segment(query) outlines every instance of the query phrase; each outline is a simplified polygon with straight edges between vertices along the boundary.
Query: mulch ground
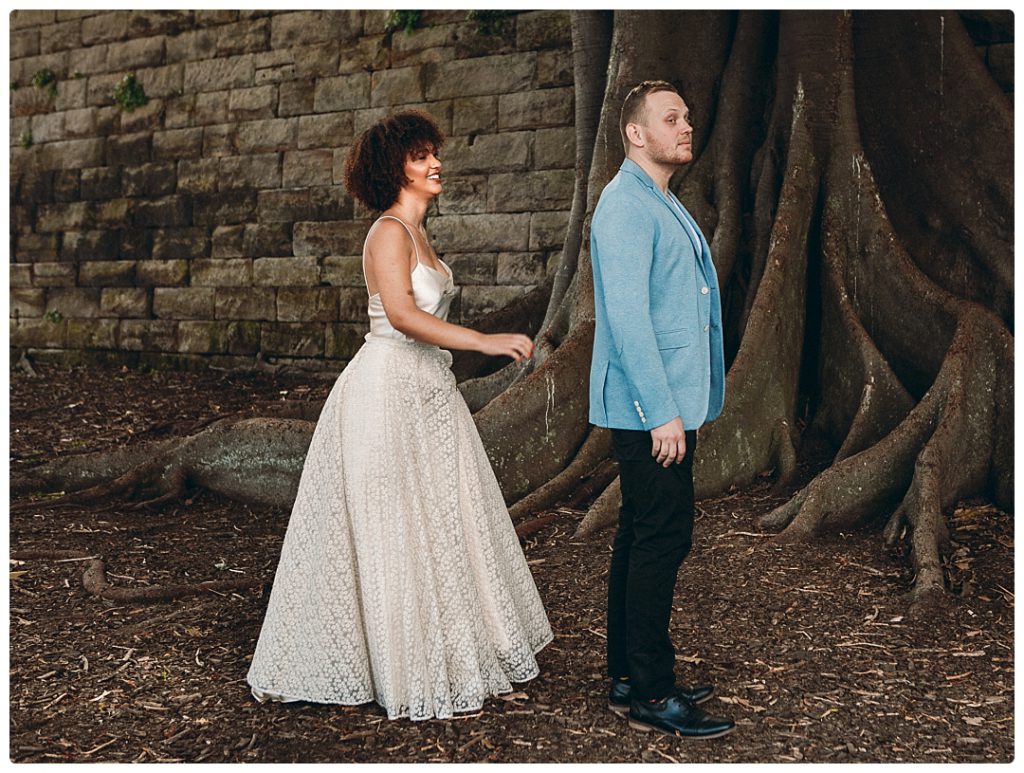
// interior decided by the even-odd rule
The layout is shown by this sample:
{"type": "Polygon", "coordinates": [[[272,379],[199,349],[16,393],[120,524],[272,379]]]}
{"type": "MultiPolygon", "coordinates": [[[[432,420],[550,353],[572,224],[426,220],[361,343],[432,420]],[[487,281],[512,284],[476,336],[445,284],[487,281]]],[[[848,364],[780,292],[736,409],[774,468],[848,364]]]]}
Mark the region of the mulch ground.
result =
{"type": "MultiPolygon", "coordinates": [[[[694,549],[680,572],[673,623],[679,677],[686,683],[713,681],[719,693],[704,709],[733,717],[739,727],[725,739],[697,742],[639,733],[607,709],[603,674],[605,585],[611,532],[582,543],[571,538],[582,512],[565,508],[524,547],[557,638],[538,657],[542,674],[511,694],[491,699],[480,713],[448,721],[388,721],[379,707],[257,705],[244,681],[267,602],[265,589],[204,595],[165,603],[124,604],[89,595],[80,584],[81,561],[30,560],[12,563],[10,578],[10,757],[15,762],[97,761],[280,762],[290,761],[713,762],[1011,762],[1014,748],[1013,519],[982,502],[963,503],[953,515],[952,584],[957,590],[942,609],[924,619],[910,616],[904,595],[911,581],[903,558],[883,548],[878,532],[841,534],[807,545],[777,545],[758,527],[757,516],[784,500],[765,484],[699,503],[694,549]]],[[[10,456],[12,472],[61,455],[170,436],[205,420],[278,399],[323,399],[331,384],[311,376],[152,372],[96,368],[66,368],[37,365],[38,378],[11,370],[10,456]]],[[[39,505],[11,516],[10,550],[77,550],[104,558],[111,582],[129,588],[253,575],[271,581],[288,519],[287,511],[249,508],[202,492],[149,513],[129,511],[121,501],[65,510],[39,505]]]]}

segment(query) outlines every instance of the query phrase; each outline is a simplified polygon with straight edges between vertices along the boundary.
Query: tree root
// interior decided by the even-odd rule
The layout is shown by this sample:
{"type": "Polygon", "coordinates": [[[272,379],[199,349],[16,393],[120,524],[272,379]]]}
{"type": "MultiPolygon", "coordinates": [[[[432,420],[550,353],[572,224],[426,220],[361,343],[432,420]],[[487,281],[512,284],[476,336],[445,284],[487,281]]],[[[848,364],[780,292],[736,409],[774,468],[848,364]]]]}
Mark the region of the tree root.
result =
{"type": "Polygon", "coordinates": [[[107,578],[104,561],[87,553],[65,550],[27,550],[14,552],[11,557],[16,560],[24,561],[38,559],[47,559],[63,561],[87,560],[81,579],[83,588],[92,595],[115,601],[146,603],[161,601],[169,601],[210,592],[230,591],[263,586],[267,582],[260,578],[247,577],[227,580],[135,588],[124,588],[113,585],[107,578]]]}
{"type": "Polygon", "coordinates": [[[621,506],[621,496],[620,479],[616,476],[589,508],[585,516],[578,526],[573,536],[574,539],[581,539],[589,537],[604,529],[617,523],[621,506]]]}

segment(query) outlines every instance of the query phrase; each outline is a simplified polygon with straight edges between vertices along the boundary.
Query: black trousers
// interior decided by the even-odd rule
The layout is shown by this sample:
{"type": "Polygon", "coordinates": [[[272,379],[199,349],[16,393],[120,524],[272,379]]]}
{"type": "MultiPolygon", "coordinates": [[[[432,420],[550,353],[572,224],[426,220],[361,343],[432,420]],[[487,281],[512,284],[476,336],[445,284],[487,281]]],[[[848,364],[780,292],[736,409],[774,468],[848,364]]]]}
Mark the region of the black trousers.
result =
{"type": "Polygon", "coordinates": [[[631,691],[635,699],[661,699],[675,690],[674,651],[668,630],[678,569],[691,549],[694,516],[693,455],[696,444],[696,431],[686,431],[686,452],[683,462],[664,468],[651,456],[652,442],[650,432],[612,429],[613,449],[620,468],[622,503],[609,574],[607,634],[608,675],[612,677],[630,677],[631,691]]]}

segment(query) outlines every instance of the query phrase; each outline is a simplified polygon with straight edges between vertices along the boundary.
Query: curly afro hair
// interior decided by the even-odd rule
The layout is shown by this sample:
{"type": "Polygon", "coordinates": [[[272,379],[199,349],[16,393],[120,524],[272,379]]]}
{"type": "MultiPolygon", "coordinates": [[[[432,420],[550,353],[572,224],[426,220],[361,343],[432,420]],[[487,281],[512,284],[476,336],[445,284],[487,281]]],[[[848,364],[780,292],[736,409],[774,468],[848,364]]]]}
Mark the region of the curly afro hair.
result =
{"type": "Polygon", "coordinates": [[[400,190],[407,181],[403,166],[410,155],[424,149],[437,154],[445,140],[444,134],[433,117],[424,112],[416,110],[403,110],[386,117],[367,129],[356,138],[345,161],[344,178],[347,191],[369,208],[378,211],[385,210],[397,201],[400,190]]]}

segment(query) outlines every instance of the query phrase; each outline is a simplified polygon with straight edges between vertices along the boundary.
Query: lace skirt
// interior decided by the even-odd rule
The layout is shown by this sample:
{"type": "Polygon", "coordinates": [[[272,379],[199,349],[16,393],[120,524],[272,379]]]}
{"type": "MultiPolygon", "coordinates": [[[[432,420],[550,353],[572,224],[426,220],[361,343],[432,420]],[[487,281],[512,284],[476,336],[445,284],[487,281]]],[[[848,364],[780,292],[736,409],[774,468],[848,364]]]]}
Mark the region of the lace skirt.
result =
{"type": "Polygon", "coordinates": [[[247,678],[256,699],[353,705],[376,700],[390,717],[441,718],[480,709],[484,700],[538,674],[535,654],[552,639],[552,632],[480,438],[450,369],[452,355],[434,346],[370,338],[339,377],[322,410],[306,458],[262,628],[247,678]]]}

